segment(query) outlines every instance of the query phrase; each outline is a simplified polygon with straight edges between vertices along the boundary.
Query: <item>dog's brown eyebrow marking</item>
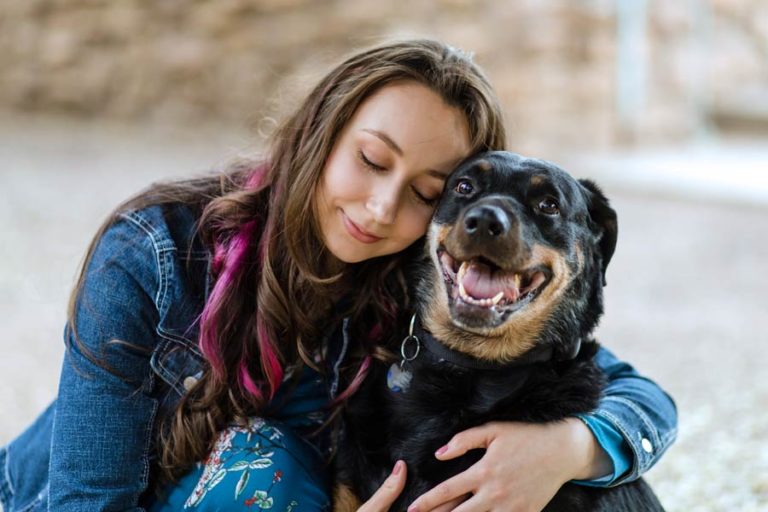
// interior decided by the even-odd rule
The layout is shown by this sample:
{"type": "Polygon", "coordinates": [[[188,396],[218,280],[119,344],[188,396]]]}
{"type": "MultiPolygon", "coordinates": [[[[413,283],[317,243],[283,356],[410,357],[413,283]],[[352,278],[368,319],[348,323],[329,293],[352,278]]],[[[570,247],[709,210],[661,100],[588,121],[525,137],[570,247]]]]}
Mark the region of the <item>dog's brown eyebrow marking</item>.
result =
{"type": "Polygon", "coordinates": [[[489,171],[493,168],[492,167],[491,163],[486,160],[480,160],[476,163],[476,167],[483,171],[489,171]]]}
{"type": "Polygon", "coordinates": [[[533,175],[530,180],[530,184],[536,186],[542,185],[546,183],[546,178],[540,175],[533,175]]]}

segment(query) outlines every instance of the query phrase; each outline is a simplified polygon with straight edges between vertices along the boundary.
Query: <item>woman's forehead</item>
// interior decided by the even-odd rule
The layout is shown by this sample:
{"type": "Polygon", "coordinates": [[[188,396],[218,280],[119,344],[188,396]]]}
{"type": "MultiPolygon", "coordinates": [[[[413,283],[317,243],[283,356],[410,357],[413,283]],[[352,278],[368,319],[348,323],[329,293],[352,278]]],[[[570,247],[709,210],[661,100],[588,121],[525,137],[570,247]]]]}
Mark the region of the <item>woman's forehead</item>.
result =
{"type": "Polygon", "coordinates": [[[377,139],[399,156],[406,158],[418,158],[430,160],[437,166],[465,157],[470,152],[469,130],[466,118],[462,111],[445,103],[439,95],[424,85],[414,82],[401,82],[385,86],[364,101],[353,116],[348,127],[355,134],[377,139]]]}

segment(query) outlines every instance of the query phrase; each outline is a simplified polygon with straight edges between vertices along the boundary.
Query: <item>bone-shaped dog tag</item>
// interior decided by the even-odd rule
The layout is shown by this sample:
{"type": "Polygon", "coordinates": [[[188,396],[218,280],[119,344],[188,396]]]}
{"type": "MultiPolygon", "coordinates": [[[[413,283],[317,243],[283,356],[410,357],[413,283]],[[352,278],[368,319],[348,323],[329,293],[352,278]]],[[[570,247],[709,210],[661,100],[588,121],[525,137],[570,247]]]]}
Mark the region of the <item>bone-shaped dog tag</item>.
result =
{"type": "Polygon", "coordinates": [[[412,377],[412,373],[401,368],[401,365],[397,363],[393,363],[390,367],[387,376],[387,387],[393,392],[406,392],[410,384],[412,377]]]}

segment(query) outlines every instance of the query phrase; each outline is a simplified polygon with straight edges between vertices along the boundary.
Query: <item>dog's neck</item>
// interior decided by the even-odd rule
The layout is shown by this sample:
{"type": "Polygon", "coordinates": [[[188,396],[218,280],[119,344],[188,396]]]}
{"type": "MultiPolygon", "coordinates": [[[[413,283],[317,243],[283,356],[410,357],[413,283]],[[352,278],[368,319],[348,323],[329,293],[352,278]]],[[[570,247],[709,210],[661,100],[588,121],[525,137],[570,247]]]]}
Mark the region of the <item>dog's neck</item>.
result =
{"type": "Polygon", "coordinates": [[[527,352],[520,357],[510,361],[494,361],[482,360],[456,350],[447,347],[438,340],[428,331],[424,329],[418,319],[414,324],[413,333],[420,342],[425,352],[436,363],[447,363],[462,368],[474,370],[502,370],[550,361],[554,355],[553,346],[537,346],[527,352]]]}

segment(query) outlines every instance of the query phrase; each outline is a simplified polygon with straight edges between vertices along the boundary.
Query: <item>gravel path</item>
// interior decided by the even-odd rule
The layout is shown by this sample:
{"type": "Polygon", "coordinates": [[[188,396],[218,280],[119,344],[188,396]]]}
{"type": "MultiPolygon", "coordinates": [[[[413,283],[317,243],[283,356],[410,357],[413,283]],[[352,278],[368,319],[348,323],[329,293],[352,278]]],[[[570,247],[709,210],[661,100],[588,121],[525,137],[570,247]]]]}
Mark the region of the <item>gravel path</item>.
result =
{"type": "MultiPolygon", "coordinates": [[[[598,334],[603,343],[665,387],[677,399],[680,416],[679,439],[648,477],[669,511],[768,511],[768,374],[765,369],[768,336],[761,324],[768,316],[768,271],[768,203],[682,199],[679,195],[639,192],[618,174],[604,175],[604,185],[618,212],[621,227],[617,252],[608,273],[607,312],[598,334]]],[[[243,134],[201,128],[193,135],[126,127],[79,124],[58,120],[34,121],[16,120],[0,123],[0,314],[4,355],[0,360],[0,444],[12,438],[54,397],[63,348],[61,340],[67,297],[80,259],[90,237],[111,206],[154,180],[204,170],[224,161],[246,145],[243,134]]],[[[570,169],[579,176],[590,173],[576,164],[570,169]]]]}

